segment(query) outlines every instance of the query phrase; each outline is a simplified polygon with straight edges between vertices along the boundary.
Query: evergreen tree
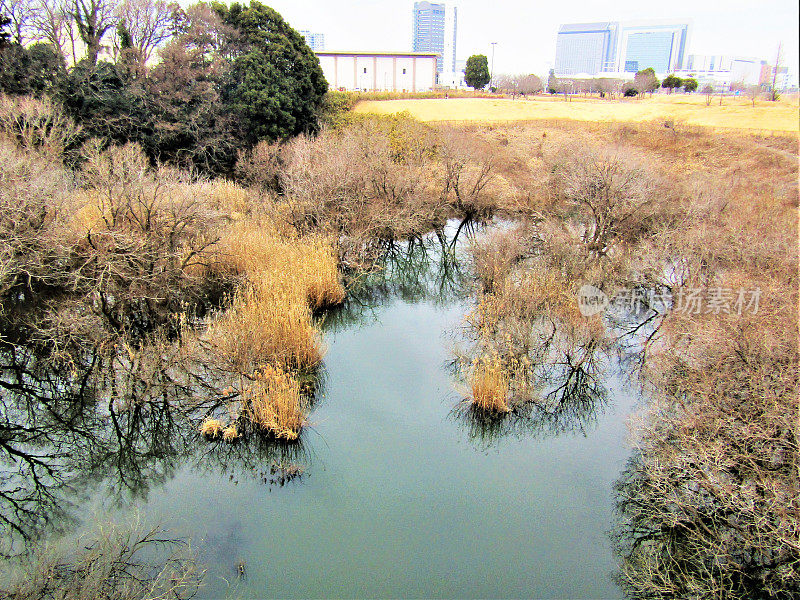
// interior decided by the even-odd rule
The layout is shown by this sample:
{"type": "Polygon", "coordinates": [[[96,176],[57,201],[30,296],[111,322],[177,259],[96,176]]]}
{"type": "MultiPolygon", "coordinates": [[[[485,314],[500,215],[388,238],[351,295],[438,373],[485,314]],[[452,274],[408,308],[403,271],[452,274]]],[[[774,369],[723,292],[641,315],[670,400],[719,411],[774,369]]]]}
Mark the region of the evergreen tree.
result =
{"type": "Polygon", "coordinates": [[[488,67],[488,61],[486,55],[474,55],[469,57],[466,64],[465,77],[465,81],[467,85],[474,88],[475,90],[482,89],[490,82],[491,78],[488,67]]]}
{"type": "Polygon", "coordinates": [[[670,93],[675,89],[679,88],[683,86],[683,81],[678,77],[673,74],[671,74],[664,78],[660,86],[665,89],[669,89],[670,93]]]}
{"type": "Polygon", "coordinates": [[[254,0],[248,7],[235,3],[228,7],[219,3],[212,4],[224,23],[236,32],[229,41],[229,51],[233,58],[229,85],[223,90],[222,99],[238,122],[241,138],[249,146],[262,139],[274,140],[316,130],[318,126],[317,118],[328,86],[317,58],[300,34],[289,26],[275,10],[254,0]]]}
{"type": "Polygon", "coordinates": [[[695,92],[698,88],[698,83],[696,79],[691,78],[687,78],[682,80],[683,87],[686,92],[695,92]]]}
{"type": "Polygon", "coordinates": [[[547,86],[547,90],[549,94],[554,94],[558,93],[558,80],[555,75],[554,70],[555,69],[551,69],[549,73],[547,86]]]}

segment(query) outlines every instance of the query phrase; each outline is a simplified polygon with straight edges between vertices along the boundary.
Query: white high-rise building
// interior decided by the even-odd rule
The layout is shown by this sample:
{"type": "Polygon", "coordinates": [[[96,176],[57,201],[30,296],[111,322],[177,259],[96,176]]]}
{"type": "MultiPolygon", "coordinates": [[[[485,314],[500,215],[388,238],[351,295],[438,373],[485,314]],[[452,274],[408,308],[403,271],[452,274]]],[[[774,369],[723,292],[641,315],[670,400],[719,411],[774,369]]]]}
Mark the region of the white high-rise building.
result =
{"type": "Polygon", "coordinates": [[[688,56],[684,68],[675,72],[680,77],[691,77],[697,80],[701,87],[708,84],[716,88],[726,88],[738,84],[746,86],[758,84],[762,68],[762,60],[751,57],[716,55],[699,55],[693,54],[688,56]]]}
{"type": "Polygon", "coordinates": [[[456,69],[458,12],[457,6],[449,6],[443,3],[433,3],[426,1],[414,2],[413,13],[413,34],[412,47],[414,52],[435,52],[439,55],[437,63],[438,84],[451,86],[464,74],[458,74],[456,69]]]}

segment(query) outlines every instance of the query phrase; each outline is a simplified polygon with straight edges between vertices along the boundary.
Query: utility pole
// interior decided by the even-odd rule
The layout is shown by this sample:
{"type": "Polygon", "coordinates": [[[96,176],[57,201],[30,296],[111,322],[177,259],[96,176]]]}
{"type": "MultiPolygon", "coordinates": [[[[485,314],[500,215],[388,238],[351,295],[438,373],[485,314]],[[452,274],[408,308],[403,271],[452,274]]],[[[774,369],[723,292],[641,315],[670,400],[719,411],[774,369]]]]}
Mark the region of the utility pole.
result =
{"type": "Polygon", "coordinates": [[[776,86],[778,70],[780,64],[781,58],[781,43],[779,42],[776,59],[773,72],[772,85],[771,97],[772,101],[777,101],[778,96],[777,93],[776,86]]]}
{"type": "Polygon", "coordinates": [[[493,87],[494,65],[494,57],[495,47],[497,43],[498,42],[491,42],[492,50],[491,68],[490,75],[490,91],[491,91],[493,87]]]}

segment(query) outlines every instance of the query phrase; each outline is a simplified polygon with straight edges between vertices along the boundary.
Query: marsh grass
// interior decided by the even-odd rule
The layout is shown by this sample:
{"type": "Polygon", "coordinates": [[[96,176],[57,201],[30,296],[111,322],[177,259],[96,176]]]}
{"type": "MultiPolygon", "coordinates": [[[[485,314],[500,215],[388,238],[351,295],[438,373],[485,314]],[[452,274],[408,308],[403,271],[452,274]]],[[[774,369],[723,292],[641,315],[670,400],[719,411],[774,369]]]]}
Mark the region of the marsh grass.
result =
{"type": "Polygon", "coordinates": [[[223,425],[221,421],[217,419],[209,417],[204,420],[199,428],[200,434],[209,439],[216,439],[223,433],[223,425]]]}
{"type": "Polygon", "coordinates": [[[222,439],[227,442],[232,442],[239,438],[240,434],[239,435],[238,429],[235,423],[230,423],[222,432],[222,439]]]}
{"type": "Polygon", "coordinates": [[[468,379],[472,396],[472,402],[478,408],[487,412],[506,413],[510,411],[508,400],[509,388],[509,377],[499,356],[494,355],[487,357],[481,357],[475,360],[468,375],[468,379]]]}
{"type": "Polygon", "coordinates": [[[321,362],[325,347],[314,324],[313,311],[340,303],[346,294],[339,278],[336,249],[331,241],[321,236],[300,236],[268,220],[234,223],[221,242],[222,254],[217,268],[245,279],[234,295],[227,310],[209,326],[208,335],[221,359],[231,371],[248,377],[260,372],[265,368],[301,371],[312,369],[321,362]]]}
{"type": "Polygon", "coordinates": [[[254,425],[280,439],[292,441],[297,439],[307,419],[299,383],[293,375],[281,369],[268,365],[258,372],[253,381],[242,391],[242,413],[254,425]]]}
{"type": "Polygon", "coordinates": [[[219,359],[234,373],[250,375],[265,364],[281,365],[285,368],[306,369],[316,367],[323,357],[323,346],[313,325],[311,311],[308,305],[300,301],[277,282],[267,279],[252,283],[244,283],[236,293],[230,306],[208,329],[208,337],[212,342],[219,359]]]}

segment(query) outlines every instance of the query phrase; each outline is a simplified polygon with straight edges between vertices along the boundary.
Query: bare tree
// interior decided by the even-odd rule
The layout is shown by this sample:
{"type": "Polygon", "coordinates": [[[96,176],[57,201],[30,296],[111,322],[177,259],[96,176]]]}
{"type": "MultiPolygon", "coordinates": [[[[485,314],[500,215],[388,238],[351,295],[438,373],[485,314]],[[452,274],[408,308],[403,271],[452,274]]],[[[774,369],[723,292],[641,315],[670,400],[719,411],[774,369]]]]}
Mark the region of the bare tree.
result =
{"type": "Polygon", "coordinates": [[[494,84],[499,92],[504,93],[510,93],[512,97],[516,95],[517,91],[517,78],[514,76],[505,74],[495,75],[494,84]]]}
{"type": "Polygon", "coordinates": [[[714,88],[708,84],[703,87],[702,92],[705,96],[706,106],[710,106],[714,93],[714,88]]]}
{"type": "Polygon", "coordinates": [[[775,64],[773,72],[772,85],[771,96],[770,100],[774,102],[778,100],[779,95],[776,89],[777,81],[777,77],[779,70],[781,66],[782,56],[782,44],[779,43],[776,58],[775,64]]]}
{"type": "Polygon", "coordinates": [[[24,44],[30,39],[31,27],[31,22],[36,12],[37,8],[33,0],[0,0],[0,14],[6,15],[10,20],[12,41],[19,44],[24,44]]]}
{"type": "Polygon", "coordinates": [[[605,256],[613,246],[625,241],[630,242],[646,231],[648,221],[653,213],[653,199],[657,197],[657,182],[647,169],[634,156],[607,149],[567,147],[562,150],[562,155],[554,165],[552,179],[555,190],[575,209],[584,244],[590,255],[594,257],[605,256]]]}
{"type": "Polygon", "coordinates": [[[116,7],[113,0],[71,0],[70,14],[74,21],[81,39],[86,45],[86,56],[92,66],[96,64],[101,47],[102,40],[106,33],[114,24],[114,15],[116,7]]]}
{"type": "Polygon", "coordinates": [[[74,39],[71,29],[72,23],[69,13],[69,7],[68,0],[36,0],[36,8],[31,19],[32,36],[36,39],[50,44],[64,55],[69,45],[75,62],[74,51],[75,52],[74,44],[68,43],[74,39]]]}
{"type": "Polygon", "coordinates": [[[164,0],[126,0],[117,8],[116,16],[124,25],[130,35],[133,46],[141,58],[142,62],[146,63],[152,56],[154,51],[170,37],[177,12],[180,8],[177,3],[164,0]]]}
{"type": "Polygon", "coordinates": [[[755,105],[756,99],[760,96],[761,92],[761,87],[758,85],[751,85],[747,87],[747,94],[751,101],[753,108],[755,105]]]}
{"type": "Polygon", "coordinates": [[[543,85],[541,79],[534,74],[528,74],[519,76],[518,91],[523,95],[533,94],[541,92],[543,89],[543,85]]]}

